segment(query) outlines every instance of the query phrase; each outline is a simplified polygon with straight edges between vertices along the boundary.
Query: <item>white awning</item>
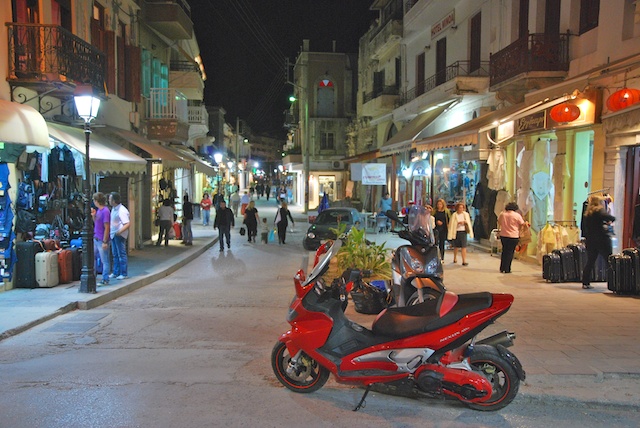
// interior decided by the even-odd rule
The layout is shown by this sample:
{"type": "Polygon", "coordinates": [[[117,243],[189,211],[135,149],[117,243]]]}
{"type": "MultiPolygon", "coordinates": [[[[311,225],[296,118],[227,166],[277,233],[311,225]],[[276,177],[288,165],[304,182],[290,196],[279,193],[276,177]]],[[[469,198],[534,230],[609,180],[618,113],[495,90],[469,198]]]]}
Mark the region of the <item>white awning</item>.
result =
{"type": "Polygon", "coordinates": [[[175,146],[168,146],[168,148],[175,152],[179,156],[183,157],[189,160],[194,166],[196,171],[209,176],[213,177],[217,175],[217,173],[213,166],[207,163],[186,147],[184,148],[179,148],[175,146]]]}
{"type": "MultiPolygon", "coordinates": [[[[108,174],[118,173],[123,174],[130,174],[145,173],[147,164],[146,160],[134,154],[115,143],[111,141],[106,137],[97,133],[92,133],[90,137],[90,149],[89,149],[91,173],[108,174]]],[[[75,149],[85,155],[85,147],[86,143],[84,130],[79,128],[52,123],[48,123],[49,134],[52,138],[65,144],[75,149]]]]}
{"type": "Polygon", "coordinates": [[[448,108],[458,101],[452,101],[443,105],[434,107],[434,108],[418,115],[408,123],[397,133],[388,140],[383,145],[379,150],[382,155],[388,155],[397,152],[405,151],[411,149],[412,143],[421,132],[434,121],[448,108]]]}
{"type": "Polygon", "coordinates": [[[107,133],[112,135],[116,138],[123,140],[132,144],[148,153],[152,158],[146,160],[157,160],[161,162],[163,166],[170,168],[181,168],[188,169],[191,159],[184,156],[180,156],[174,151],[158,143],[155,143],[134,132],[108,126],[105,128],[100,128],[96,129],[95,133],[107,133]]]}
{"type": "Polygon", "coordinates": [[[47,124],[41,114],[33,108],[27,105],[3,100],[0,100],[0,142],[37,146],[49,149],[50,145],[47,124]]]}

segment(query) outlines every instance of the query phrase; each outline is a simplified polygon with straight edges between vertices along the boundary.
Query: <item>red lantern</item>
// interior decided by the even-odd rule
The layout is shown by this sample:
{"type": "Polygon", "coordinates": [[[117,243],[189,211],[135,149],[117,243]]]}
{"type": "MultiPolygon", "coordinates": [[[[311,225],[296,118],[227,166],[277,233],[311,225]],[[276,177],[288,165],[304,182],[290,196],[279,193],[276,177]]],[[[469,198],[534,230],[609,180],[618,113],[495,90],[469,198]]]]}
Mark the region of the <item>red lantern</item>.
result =
{"type": "Polygon", "coordinates": [[[628,107],[639,102],[640,102],[640,90],[632,88],[624,88],[611,94],[607,101],[607,106],[610,111],[614,112],[628,107]]]}
{"type": "Polygon", "coordinates": [[[580,111],[579,107],[573,104],[562,103],[553,107],[550,112],[550,116],[555,122],[560,123],[564,123],[571,122],[577,119],[580,115],[580,111]]]}

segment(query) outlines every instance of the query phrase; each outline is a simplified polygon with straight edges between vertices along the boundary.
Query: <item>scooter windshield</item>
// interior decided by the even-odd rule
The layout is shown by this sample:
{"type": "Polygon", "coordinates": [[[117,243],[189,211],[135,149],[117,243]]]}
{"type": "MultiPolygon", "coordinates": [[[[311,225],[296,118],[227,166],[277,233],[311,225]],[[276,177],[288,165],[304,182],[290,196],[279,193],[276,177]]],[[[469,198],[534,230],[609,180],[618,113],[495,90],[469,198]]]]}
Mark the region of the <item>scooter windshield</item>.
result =
{"type": "Polygon", "coordinates": [[[339,239],[333,240],[333,242],[328,252],[323,255],[309,275],[308,279],[302,284],[305,286],[311,283],[323,274],[328,267],[331,259],[337,254],[342,245],[342,241],[339,239]]]}
{"type": "Polygon", "coordinates": [[[407,215],[407,223],[408,229],[412,232],[418,232],[423,235],[428,241],[433,241],[432,222],[431,212],[423,206],[418,205],[414,205],[409,208],[407,215]]]}

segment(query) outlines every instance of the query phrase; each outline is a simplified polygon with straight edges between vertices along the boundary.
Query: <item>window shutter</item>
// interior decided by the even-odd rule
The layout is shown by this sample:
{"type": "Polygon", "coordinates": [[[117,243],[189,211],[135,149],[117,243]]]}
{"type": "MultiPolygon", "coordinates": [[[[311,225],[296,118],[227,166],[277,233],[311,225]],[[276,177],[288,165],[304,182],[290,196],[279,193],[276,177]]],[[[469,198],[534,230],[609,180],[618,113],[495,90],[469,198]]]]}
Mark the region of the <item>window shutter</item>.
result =
{"type": "Polygon", "coordinates": [[[106,62],[105,79],[108,93],[116,94],[116,54],[115,45],[116,41],[115,32],[111,31],[104,31],[104,51],[106,55],[106,62]]]}
{"type": "Polygon", "coordinates": [[[125,78],[125,94],[124,98],[128,101],[133,102],[140,102],[141,98],[141,52],[139,47],[126,45],[125,48],[125,63],[126,67],[125,78]]]}

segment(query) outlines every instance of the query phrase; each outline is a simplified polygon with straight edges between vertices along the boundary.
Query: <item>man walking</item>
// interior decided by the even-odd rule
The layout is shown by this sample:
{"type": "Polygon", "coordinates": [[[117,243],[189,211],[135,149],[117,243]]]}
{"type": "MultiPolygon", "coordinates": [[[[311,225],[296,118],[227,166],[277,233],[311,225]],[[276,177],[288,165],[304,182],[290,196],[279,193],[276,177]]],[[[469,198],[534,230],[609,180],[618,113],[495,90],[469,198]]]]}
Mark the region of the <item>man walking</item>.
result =
{"type": "Polygon", "coordinates": [[[226,206],[226,203],[223,199],[219,201],[220,207],[216,211],[216,216],[214,222],[214,229],[218,228],[219,234],[220,253],[224,250],[224,240],[226,235],[226,240],[227,248],[230,249],[230,229],[235,226],[234,215],[231,209],[226,206]]]}
{"type": "Polygon", "coordinates": [[[128,261],[126,244],[128,236],[128,230],[130,226],[130,214],[127,208],[122,205],[120,193],[112,192],[109,197],[109,202],[112,207],[110,221],[110,237],[112,242],[113,266],[111,275],[117,279],[122,280],[128,278],[128,261]]]}

